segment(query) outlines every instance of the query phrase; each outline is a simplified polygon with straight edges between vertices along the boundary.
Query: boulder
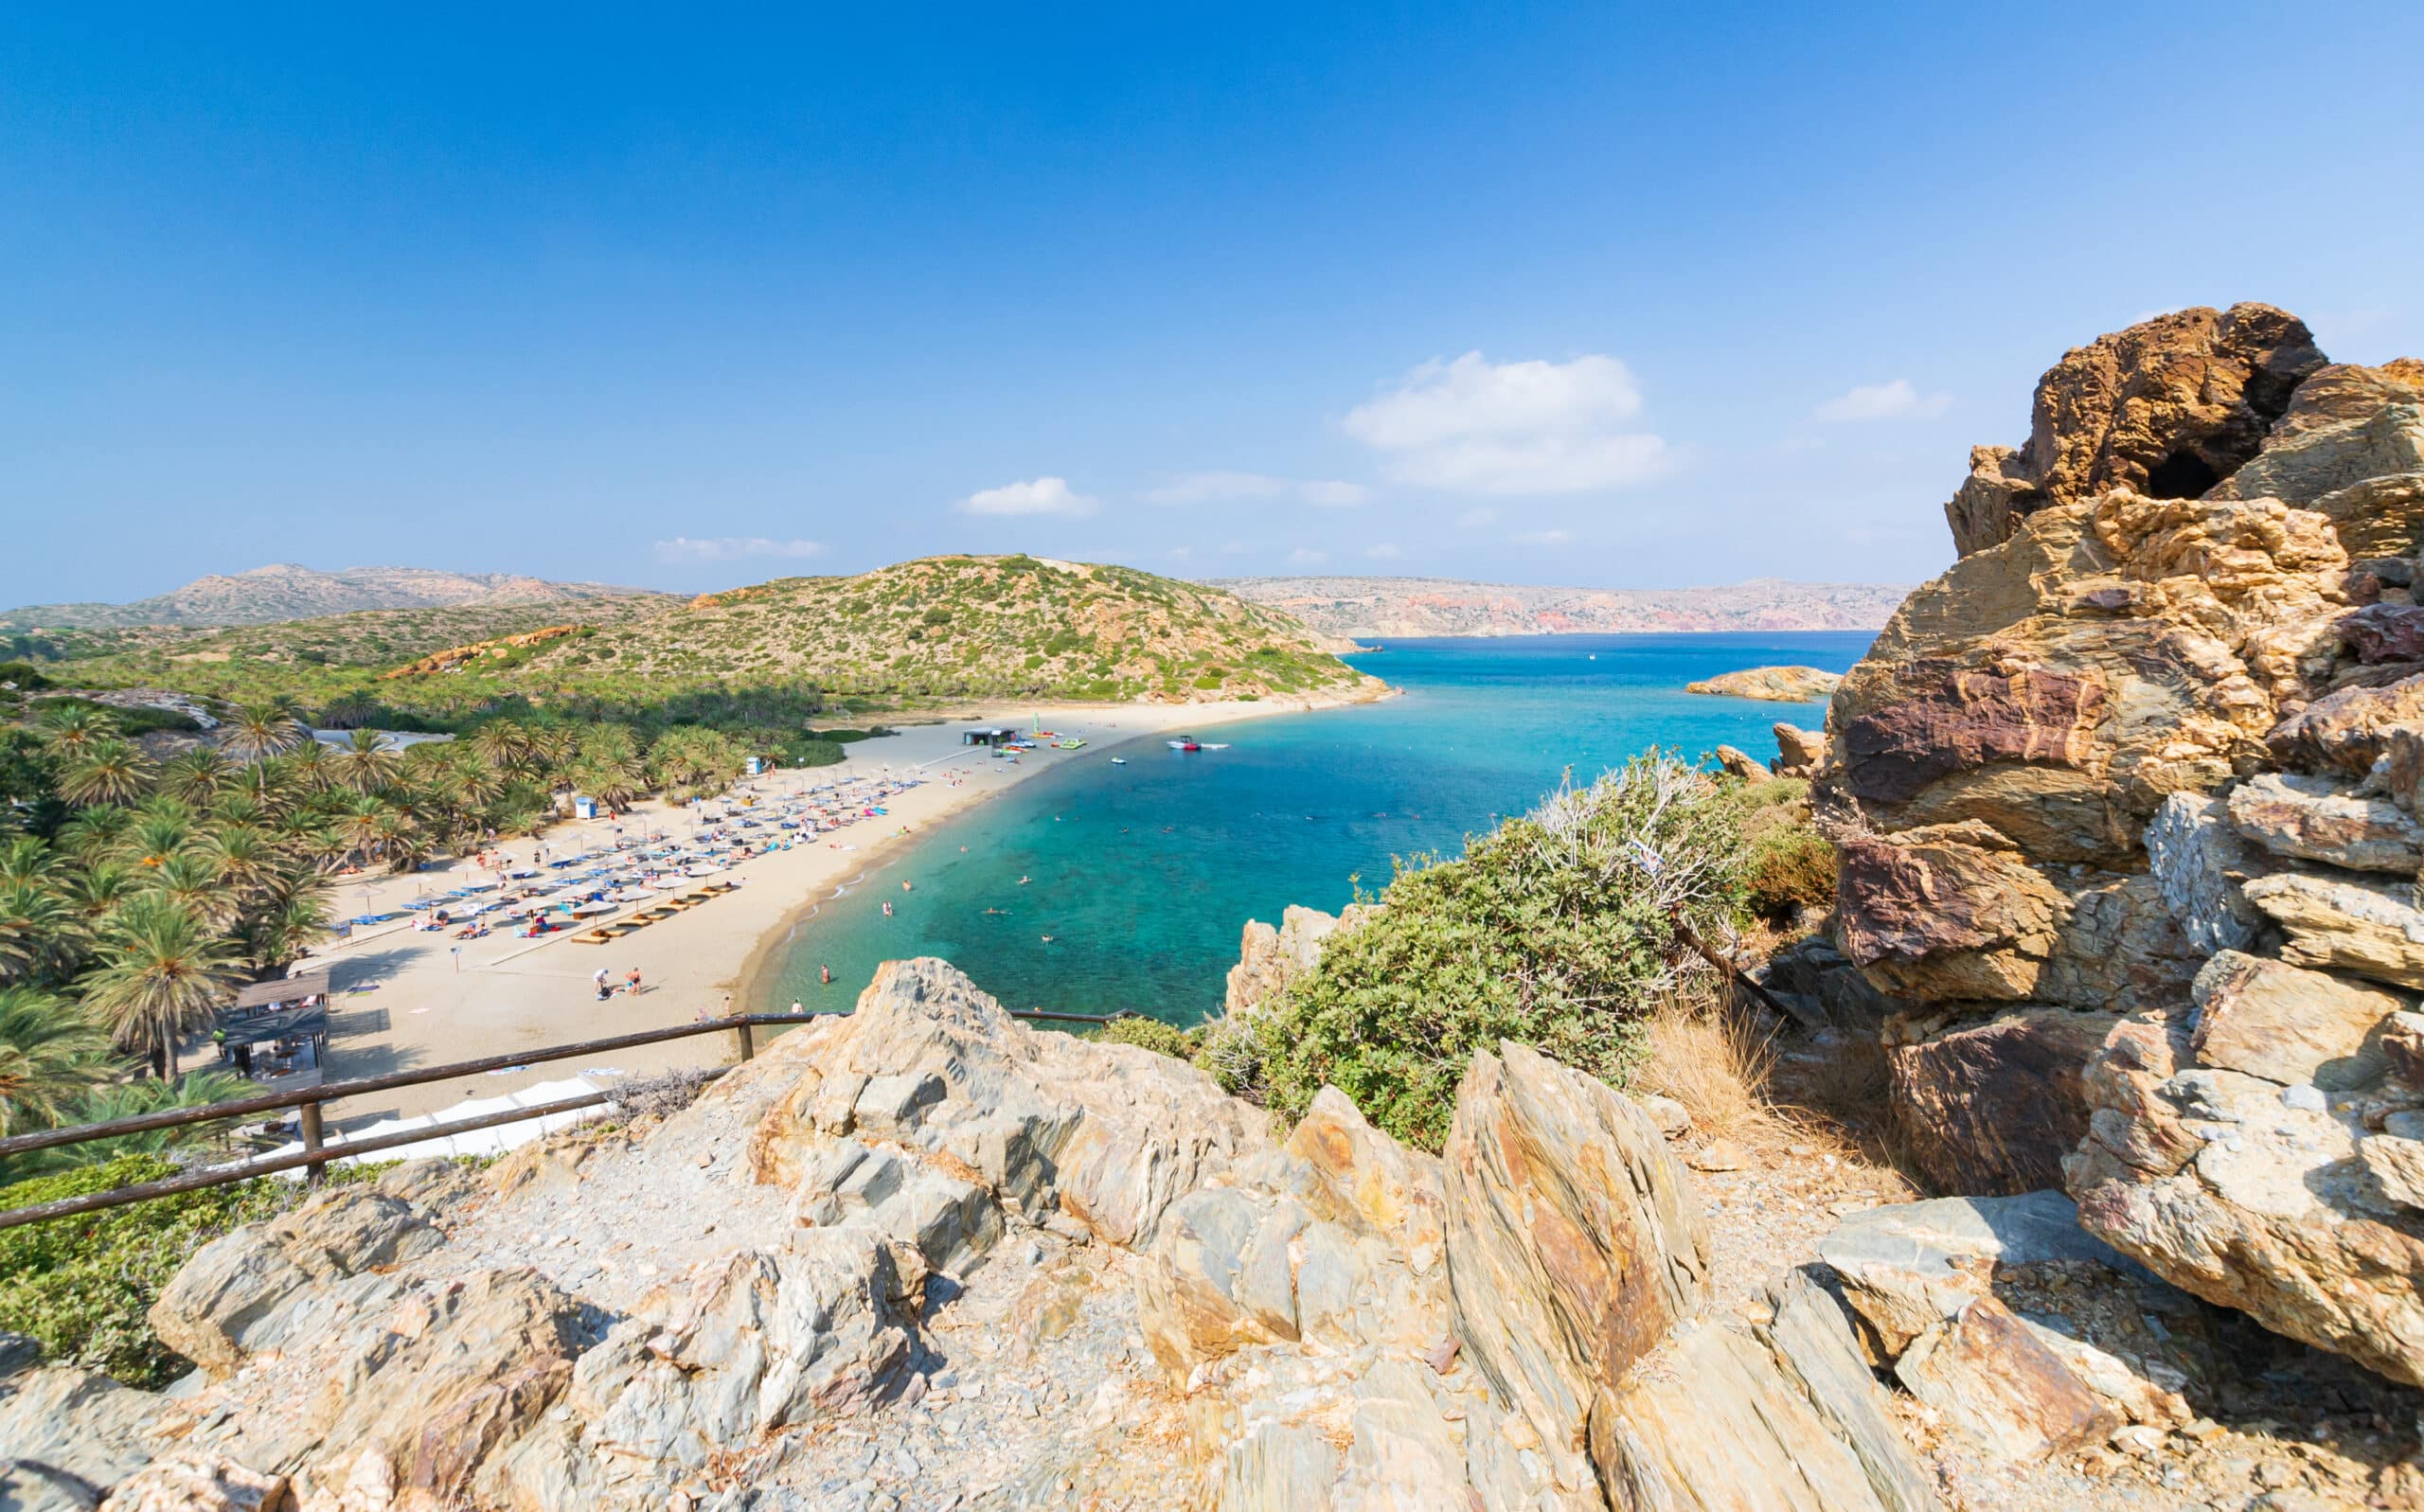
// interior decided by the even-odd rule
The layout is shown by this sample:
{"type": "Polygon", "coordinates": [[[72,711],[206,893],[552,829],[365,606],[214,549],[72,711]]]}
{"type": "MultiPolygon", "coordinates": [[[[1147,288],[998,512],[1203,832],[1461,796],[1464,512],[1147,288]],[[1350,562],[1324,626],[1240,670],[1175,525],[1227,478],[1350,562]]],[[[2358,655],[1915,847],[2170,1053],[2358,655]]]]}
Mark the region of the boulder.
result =
{"type": "Polygon", "coordinates": [[[2361,779],[2372,772],[2397,731],[2424,726],[2424,674],[2379,685],[2351,685],[2322,695],[2291,713],[2266,734],[2265,744],[2273,760],[2296,770],[2321,774],[2337,773],[2361,779]]]}
{"type": "Polygon", "coordinates": [[[1755,785],[1770,781],[1774,774],[1765,765],[1739,748],[1727,744],[1720,744],[1713,754],[1722,771],[1747,784],[1755,785]]]}
{"type": "Polygon", "coordinates": [[[1985,446],[1972,452],[1970,478],[1945,507],[1958,551],[1965,556],[2002,543],[2028,514],[2115,487],[2129,487],[2157,497],[2194,498],[2236,473],[2256,454],[2272,421],[2286,413],[2298,383],[2326,365],[2302,321],[2268,305],[2239,304],[2225,311],[2193,308],[2156,317],[2070,352],[2037,383],[2029,438],[2019,450],[1985,446]]]}
{"type": "Polygon", "coordinates": [[[1230,1183],[1190,1192],[1174,1204],[1137,1280],[1139,1326],[1155,1358],[1174,1383],[1183,1384],[1203,1366],[1253,1345],[1294,1341],[1424,1354],[1449,1338],[1444,1247],[1444,1203],[1438,1160],[1402,1147],[1371,1128],[1341,1093],[1325,1087],[1282,1148],[1244,1162],[1230,1183]]]}
{"type": "MultiPolygon", "coordinates": [[[[2403,1379],[2414,1379],[2409,1225],[2397,1144],[2365,1163],[2358,1140],[2399,1137],[2424,1094],[2410,1066],[2404,991],[2424,988],[2424,918],[2414,886],[2424,850],[2424,612],[2416,607],[2424,515],[2424,365],[2327,366],[2294,319],[2264,306],[2166,315],[2069,354],[2042,382],[2027,447],[1981,450],[1950,510],[1961,559],[1908,598],[1834,695],[1813,804],[1842,854],[1835,926],[1842,952],[1884,999],[1894,1095],[1930,1176],[1980,1191],[2044,1182],[2056,1159],[2089,1227],[2170,1281],[2403,1379]],[[2048,1136],[2016,1151],[2017,1129],[2048,1136]]],[[[2078,1349],[2040,1339],[2078,1372],[2103,1368],[2078,1349]]]]}
{"type": "Polygon", "coordinates": [[[2364,606],[2342,617],[2335,627],[2337,635],[2361,665],[2411,664],[2424,658],[2424,607],[2407,604],[2378,603],[2364,606]]]}
{"type": "Polygon", "coordinates": [[[0,1504],[44,1512],[64,1509],[85,1512],[98,1503],[112,1485],[142,1469],[166,1446],[163,1420],[169,1405],[159,1396],[126,1387],[101,1375],[76,1367],[49,1367],[24,1372],[0,1382],[0,1504]]]}
{"type": "Polygon", "coordinates": [[[2228,795],[2228,812],[2239,832],[2277,856],[2316,862],[2351,870],[2396,874],[2412,879],[2424,864],[2424,825],[2390,801],[2349,793],[2328,778],[2267,772],[2240,783],[2228,795]]]}
{"type": "Polygon", "coordinates": [[[149,1319],[161,1341],[217,1377],[232,1372],[249,1353],[284,1346],[298,1323],[288,1304],[302,1297],[317,1284],[361,1277],[366,1293],[383,1286],[371,1272],[437,1247],[444,1237],[414,1204],[369,1187],[345,1185],[270,1221],[239,1229],[205,1246],[179,1272],[150,1308],[149,1319]]]}
{"type": "Polygon", "coordinates": [[[1683,1170],[1648,1117],[1607,1085],[1509,1041],[1495,1058],[1478,1052],[1459,1087],[1455,1112],[1444,1151],[1450,1289],[1458,1335],[1497,1393],[1539,1431],[1558,1485],[1587,1485],[1586,1436],[1595,1393],[1618,1380],[1701,1304],[1709,1262],[1709,1231],[1683,1170]]]}
{"type": "Polygon", "coordinates": [[[1269,1142],[1265,1120],[1185,1062],[1139,1047],[1027,1030],[946,962],[923,959],[884,964],[853,1012],[779,1038],[760,1056],[756,1076],[789,1080],[750,1138],[748,1166],[758,1181],[793,1184],[833,1139],[861,1134],[944,1163],[1026,1222],[1064,1221],[1123,1247],[1148,1248],[1171,1202],[1269,1142]]]}
{"type": "Polygon", "coordinates": [[[2424,1385],[2424,1215],[2386,1195],[2360,1153],[2368,1133],[2359,1114],[2302,1089],[2226,1069],[2187,1066],[2160,1078],[2162,1057],[2146,1055],[2142,1039],[2130,1068],[2090,1078],[2107,1094],[2091,1139],[2066,1166],[2066,1183],[2079,1201],[2082,1225],[2173,1283],[2217,1305],[2243,1309],[2269,1327],[2341,1354],[2396,1380],[2424,1385]]]}
{"type": "Polygon", "coordinates": [[[1806,778],[1814,774],[1824,761],[1827,748],[1826,737],[1823,732],[1808,730],[1781,721],[1771,726],[1779,749],[1776,775],[1806,778]]]}
{"type": "Polygon", "coordinates": [[[2117,1020],[2112,1016],[2030,1005],[1979,1020],[1965,1020],[1914,1042],[1888,1045],[1891,1083],[1914,1157],[1932,1182],[1947,1190],[1991,1194],[2023,1193],[2059,1183],[2062,1161],[2087,1131],[2090,1111],[2081,1087],[2082,1073],[2117,1020]]]}
{"type": "Polygon", "coordinates": [[[2121,1417],[1992,1295],[1974,1298],[1948,1321],[1913,1341],[1895,1362],[1895,1377],[1921,1402],[1935,1409],[2000,1460],[2024,1463],[2099,1440],[2121,1424],[2121,1417]]]}
{"type": "Polygon", "coordinates": [[[578,1362],[555,1431],[524,1439],[504,1463],[503,1481],[535,1506],[661,1506],[671,1481],[777,1431],[830,1414],[862,1412],[896,1389],[913,1349],[901,1277],[887,1245],[866,1225],[800,1232],[788,1251],[744,1251],[707,1264],[651,1293],[578,1362]]]}
{"type": "Polygon", "coordinates": [[[2258,1076],[2284,1086],[2309,1083],[2335,1090],[2362,1086],[2381,1076],[2387,1058],[2373,1042],[2389,1019],[2409,1005],[2397,995],[2267,958],[2224,951],[2212,958],[2193,984],[2197,1019],[2189,1044],[2198,1063],[2258,1076]]]}
{"type": "Polygon", "coordinates": [[[2281,958],[2299,965],[2340,970],[2395,986],[2424,988],[2424,913],[2412,906],[2412,887],[2365,884],[2356,880],[2285,873],[2251,881],[2243,890],[2252,903],[2287,934],[2281,958]]]}

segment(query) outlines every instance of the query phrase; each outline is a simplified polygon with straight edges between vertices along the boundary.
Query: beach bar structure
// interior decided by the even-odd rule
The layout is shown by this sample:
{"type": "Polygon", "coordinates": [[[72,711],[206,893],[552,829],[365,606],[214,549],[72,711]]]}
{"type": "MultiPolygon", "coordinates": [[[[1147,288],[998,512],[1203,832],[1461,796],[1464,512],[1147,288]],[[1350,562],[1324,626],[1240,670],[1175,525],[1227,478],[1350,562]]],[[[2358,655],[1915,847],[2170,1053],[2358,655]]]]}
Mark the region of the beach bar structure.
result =
{"type": "Polygon", "coordinates": [[[325,970],[302,976],[257,984],[241,989],[232,1003],[217,1011],[212,1039],[223,1058],[246,1075],[276,1089],[319,1085],[324,1077],[329,1022],[330,977],[325,970]]]}
{"type": "Polygon", "coordinates": [[[1013,727],[968,729],[963,732],[962,742],[964,746],[982,746],[998,748],[1020,738],[1022,732],[1013,727]]]}

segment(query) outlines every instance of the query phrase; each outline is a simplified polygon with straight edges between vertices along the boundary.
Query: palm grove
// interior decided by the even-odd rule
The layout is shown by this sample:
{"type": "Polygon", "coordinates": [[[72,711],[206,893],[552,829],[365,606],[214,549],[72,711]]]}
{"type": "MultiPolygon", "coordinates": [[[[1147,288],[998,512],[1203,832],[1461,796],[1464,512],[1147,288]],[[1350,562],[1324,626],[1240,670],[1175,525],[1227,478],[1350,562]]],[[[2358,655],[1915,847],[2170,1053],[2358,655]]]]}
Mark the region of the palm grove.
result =
{"type": "MultiPolygon", "coordinates": [[[[651,790],[687,797],[720,791],[739,774],[746,753],[733,736],[700,726],[672,726],[646,743],[623,724],[488,720],[458,739],[399,747],[379,732],[359,729],[336,748],[315,739],[294,704],[267,703],[237,708],[212,743],[155,762],[105,709],[63,701],[0,733],[0,1134],[222,1098],[232,1090],[223,1076],[184,1074],[178,1049],[242,983],[276,976],[329,930],[332,879],[347,869],[408,870],[436,853],[541,830],[579,791],[617,810],[651,790]]],[[[37,1165],[74,1161],[72,1147],[37,1165]]]]}

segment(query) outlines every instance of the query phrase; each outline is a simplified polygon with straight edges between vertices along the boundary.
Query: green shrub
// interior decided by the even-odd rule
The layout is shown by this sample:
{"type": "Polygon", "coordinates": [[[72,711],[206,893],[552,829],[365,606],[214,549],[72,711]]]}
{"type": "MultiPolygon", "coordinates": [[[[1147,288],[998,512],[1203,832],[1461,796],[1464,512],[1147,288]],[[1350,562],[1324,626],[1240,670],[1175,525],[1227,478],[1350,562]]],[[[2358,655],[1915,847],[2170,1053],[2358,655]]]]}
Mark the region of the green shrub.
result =
{"type": "Polygon", "coordinates": [[[36,691],[52,685],[30,663],[23,661],[0,662],[0,684],[14,683],[20,691],[36,691]]]}
{"type": "Polygon", "coordinates": [[[1639,1053],[1639,1022],[1684,971],[1705,969],[1678,944],[1672,919],[1679,914],[1704,936],[1720,936],[1738,907],[1742,842],[1725,786],[1694,767],[1653,750],[1582,789],[1563,788],[1538,809],[1468,844],[1462,859],[1400,863],[1378,916],[1329,939],[1315,968],[1244,1024],[1222,1030],[1199,1059],[1232,1091],[1258,1096],[1286,1118],[1299,1116],[1324,1083],[1338,1085],[1376,1125],[1399,1139],[1435,1151],[1448,1132],[1455,1088],[1472,1054],[1511,1039],[1612,1082],[1620,1082],[1639,1053]]]}
{"type": "Polygon", "coordinates": [[[1107,1041],[1135,1045],[1181,1059],[1189,1059],[1197,1053],[1200,1036],[1159,1020],[1130,1013],[1114,1019],[1096,1033],[1096,1037],[1107,1041]]]}
{"type": "Polygon", "coordinates": [[[1780,779],[1735,788],[1732,798],[1745,843],[1745,857],[1741,870],[1746,907],[1751,913],[1770,920],[1787,919],[1798,904],[1824,908],[1833,901],[1838,861],[1834,848],[1813,826],[1808,801],[1808,783],[1800,779],[1780,779]]]}
{"type": "MultiPolygon", "coordinates": [[[[153,1335],[145,1315],[168,1282],[197,1249],[226,1232],[281,1211],[298,1198],[300,1187],[263,1178],[0,1232],[0,1328],[28,1335],[40,1343],[49,1362],[80,1364],[142,1388],[162,1386],[190,1366],[153,1335]]],[[[129,1154],[102,1164],[0,1188],[0,1208],[13,1208],[175,1175],[177,1167],[153,1154],[129,1154]]]]}

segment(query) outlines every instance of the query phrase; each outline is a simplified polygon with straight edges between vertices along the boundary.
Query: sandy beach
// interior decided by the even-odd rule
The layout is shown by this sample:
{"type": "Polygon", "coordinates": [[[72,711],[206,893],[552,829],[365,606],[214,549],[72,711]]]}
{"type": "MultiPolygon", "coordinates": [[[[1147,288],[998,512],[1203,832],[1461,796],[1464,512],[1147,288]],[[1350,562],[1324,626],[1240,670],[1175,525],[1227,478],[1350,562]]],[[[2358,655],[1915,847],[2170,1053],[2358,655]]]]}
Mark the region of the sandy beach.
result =
{"type": "MultiPolygon", "coordinates": [[[[502,930],[470,942],[393,920],[317,951],[296,969],[329,969],[334,989],[327,1077],[331,1081],[443,1064],[558,1043],[620,1035],[758,1007],[740,999],[746,970],[811,906],[896,846],[913,845],[940,821],[1042,772],[1074,761],[1100,761],[1122,741],[1331,705],[1338,701],[1271,700],[1186,705],[986,704],[848,747],[845,763],[743,779],[734,793],[770,807],[827,784],[917,779],[919,784],[884,800],[885,814],[735,864],[716,877],[739,887],[607,945],[582,943],[571,930],[527,939],[502,930]],[[1089,742],[1081,751],[1034,750],[1014,764],[961,743],[962,730],[989,724],[1030,728],[1037,724],[1089,742]],[[603,966],[617,979],[637,968],[644,990],[597,1001],[591,975],[603,966]]],[[[732,1058],[731,1037],[718,1034],[614,1054],[596,1064],[568,1059],[356,1098],[330,1108],[330,1126],[350,1128],[392,1114],[412,1115],[597,1069],[637,1075],[732,1058]]],[[[558,823],[542,837],[501,845],[520,867],[542,850],[557,858],[660,834],[686,843],[702,827],[692,810],[650,800],[617,819],[558,823]]],[[[344,878],[331,909],[341,918],[400,912],[482,876],[468,859],[453,859],[411,875],[344,878]]]]}

